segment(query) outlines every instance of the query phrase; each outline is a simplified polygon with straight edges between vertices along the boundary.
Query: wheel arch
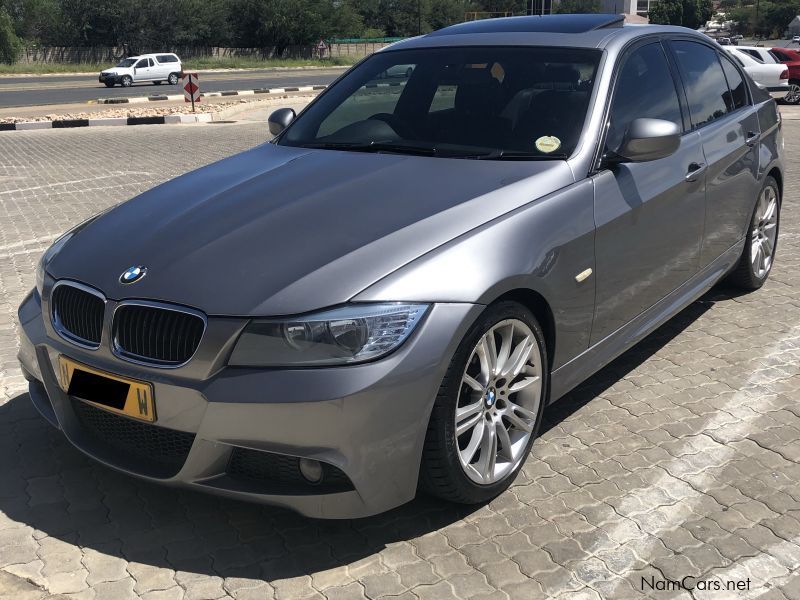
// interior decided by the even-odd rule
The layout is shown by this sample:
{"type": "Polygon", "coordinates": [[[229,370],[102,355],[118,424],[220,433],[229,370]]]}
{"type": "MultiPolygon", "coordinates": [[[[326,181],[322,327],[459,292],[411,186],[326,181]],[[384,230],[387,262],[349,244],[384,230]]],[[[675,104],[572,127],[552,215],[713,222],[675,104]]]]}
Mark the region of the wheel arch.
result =
{"type": "Polygon", "coordinates": [[[774,178],[778,184],[780,200],[782,201],[783,197],[783,175],[781,171],[777,166],[773,166],[767,173],[767,176],[770,176],[774,178]]]}
{"type": "Polygon", "coordinates": [[[554,315],[551,306],[544,296],[537,292],[529,288],[515,288],[504,292],[492,300],[489,304],[494,304],[501,301],[514,301],[524,306],[533,313],[542,329],[545,339],[545,343],[548,361],[548,367],[552,369],[553,362],[555,355],[556,333],[556,327],[554,315]]]}

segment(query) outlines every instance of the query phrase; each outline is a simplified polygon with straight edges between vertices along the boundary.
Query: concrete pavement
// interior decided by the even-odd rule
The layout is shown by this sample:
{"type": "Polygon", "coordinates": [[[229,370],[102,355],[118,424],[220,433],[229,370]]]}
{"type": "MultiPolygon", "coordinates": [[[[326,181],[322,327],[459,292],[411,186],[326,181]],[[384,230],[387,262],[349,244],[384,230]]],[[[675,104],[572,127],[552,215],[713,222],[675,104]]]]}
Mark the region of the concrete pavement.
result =
{"type": "Polygon", "coordinates": [[[712,291],[547,411],[544,428],[516,485],[485,507],[456,507],[422,497],[390,513],[356,521],[334,522],[310,521],[289,512],[155,486],[122,476],[85,458],[33,411],[16,363],[16,306],[31,286],[37,257],[58,233],[93,214],[176,175],[266,140],[263,112],[238,115],[255,121],[192,127],[143,127],[113,130],[31,131],[4,136],[0,164],[0,596],[8,598],[202,598],[453,599],[743,598],[800,599],[800,247],[800,187],[795,176],[800,166],[800,123],[787,117],[785,131],[788,167],[780,242],[772,278],[762,290],[745,296],[723,288],[712,291]],[[734,586],[735,592],[702,590],[705,581],[734,586]],[[681,580],[694,590],[674,586],[681,580]]]}

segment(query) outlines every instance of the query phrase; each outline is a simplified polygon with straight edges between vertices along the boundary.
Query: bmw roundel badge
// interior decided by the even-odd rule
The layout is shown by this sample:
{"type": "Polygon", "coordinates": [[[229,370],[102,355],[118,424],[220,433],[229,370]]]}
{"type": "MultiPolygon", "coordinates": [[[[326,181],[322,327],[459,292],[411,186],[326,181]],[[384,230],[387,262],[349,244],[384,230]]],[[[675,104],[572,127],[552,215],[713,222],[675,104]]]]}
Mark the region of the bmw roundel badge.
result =
{"type": "Polygon", "coordinates": [[[146,267],[140,265],[138,266],[133,266],[124,271],[121,275],[119,279],[120,283],[125,284],[131,284],[136,282],[142,279],[145,275],[147,271],[146,267]]]}

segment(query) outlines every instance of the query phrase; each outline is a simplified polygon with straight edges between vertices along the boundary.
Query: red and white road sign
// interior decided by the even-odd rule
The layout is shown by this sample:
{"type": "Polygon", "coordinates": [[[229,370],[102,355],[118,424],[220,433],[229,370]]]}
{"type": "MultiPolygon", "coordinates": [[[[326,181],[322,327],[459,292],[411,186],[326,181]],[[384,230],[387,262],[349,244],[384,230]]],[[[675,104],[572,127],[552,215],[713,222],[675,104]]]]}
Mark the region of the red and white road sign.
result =
{"type": "Polygon", "coordinates": [[[184,92],[184,96],[185,102],[199,102],[201,101],[199,81],[197,73],[183,73],[182,80],[182,84],[184,92]]]}
{"type": "Polygon", "coordinates": [[[317,50],[321,51],[322,52],[326,50],[327,50],[328,46],[327,45],[323,39],[320,39],[317,45],[317,50]]]}

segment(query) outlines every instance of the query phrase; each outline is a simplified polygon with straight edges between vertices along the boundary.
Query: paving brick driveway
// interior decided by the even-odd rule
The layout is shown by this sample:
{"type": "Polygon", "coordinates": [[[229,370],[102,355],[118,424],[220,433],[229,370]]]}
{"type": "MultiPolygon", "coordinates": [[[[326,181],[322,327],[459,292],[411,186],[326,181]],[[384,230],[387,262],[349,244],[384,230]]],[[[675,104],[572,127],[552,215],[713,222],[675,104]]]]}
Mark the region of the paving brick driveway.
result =
{"type": "MultiPolygon", "coordinates": [[[[693,591],[693,598],[800,598],[800,221],[800,184],[788,180],[777,264],[769,283],[761,292],[739,296],[721,288],[707,295],[548,411],[544,431],[515,487],[490,504],[479,508],[453,507],[422,498],[387,514],[357,521],[314,522],[283,511],[144,484],[92,463],[73,449],[32,410],[16,365],[16,306],[33,282],[34,263],[47,243],[67,226],[170,177],[262,141],[265,130],[252,124],[0,133],[0,597],[37,598],[60,594],[76,598],[436,598],[567,598],[690,597],[689,592],[649,590],[685,576],[749,585],[749,592],[693,591]]],[[[790,173],[796,173],[800,156],[800,122],[785,122],[790,173]]]]}

